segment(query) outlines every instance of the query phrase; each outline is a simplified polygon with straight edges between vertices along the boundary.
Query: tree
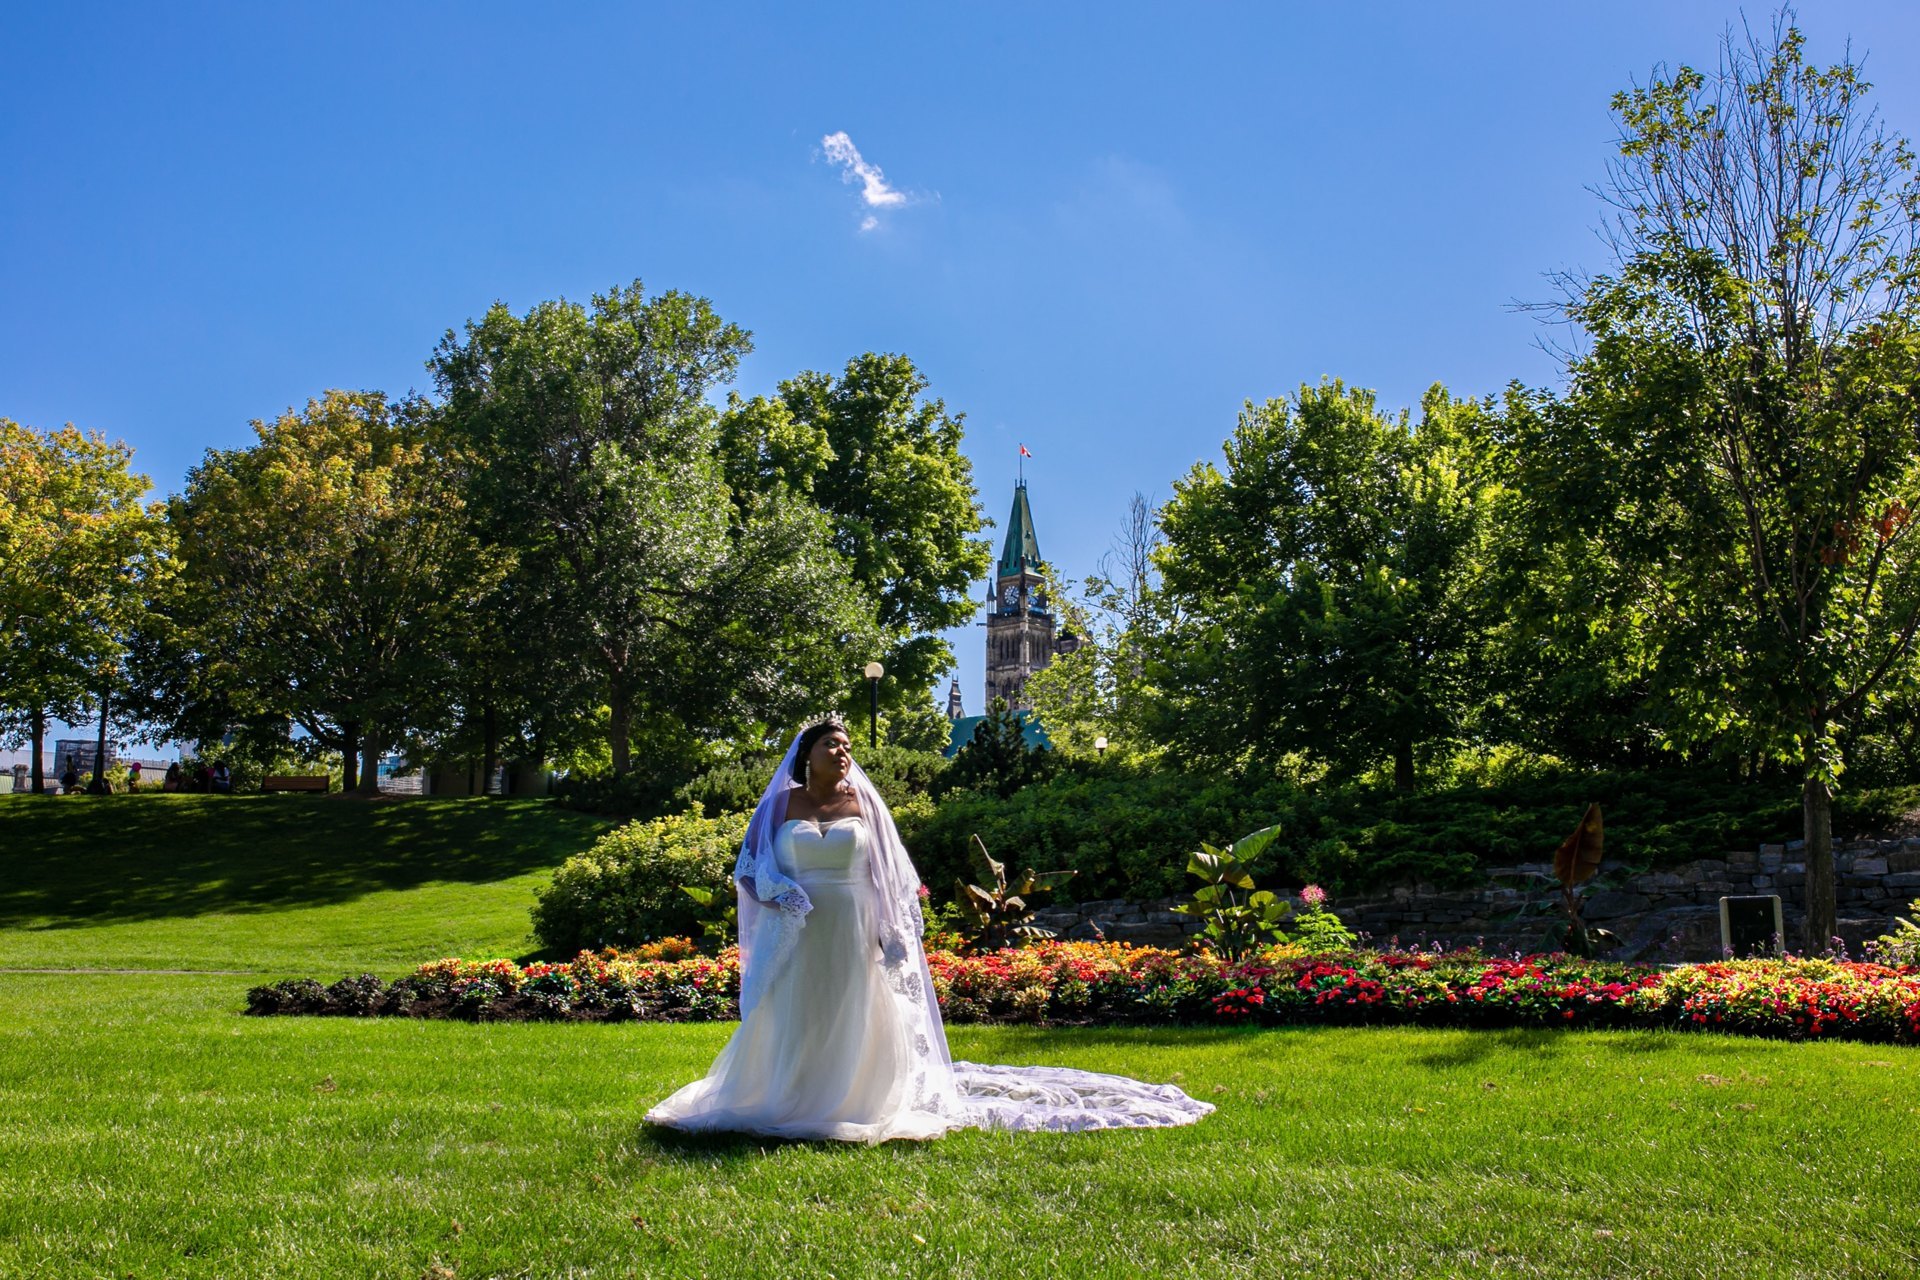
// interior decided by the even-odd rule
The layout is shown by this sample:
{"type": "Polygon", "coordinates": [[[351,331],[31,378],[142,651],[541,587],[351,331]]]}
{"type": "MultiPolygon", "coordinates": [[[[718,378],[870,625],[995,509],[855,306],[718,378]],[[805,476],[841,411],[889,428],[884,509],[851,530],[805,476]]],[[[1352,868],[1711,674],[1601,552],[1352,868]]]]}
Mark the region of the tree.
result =
{"type": "Polygon", "coordinates": [[[1472,709],[1484,549],[1491,505],[1489,408],[1453,399],[1439,386],[1428,392],[1419,424],[1378,413],[1372,394],[1334,382],[1302,387],[1294,398],[1247,406],[1225,450],[1227,471],[1202,463],[1178,484],[1162,515],[1164,592],[1186,615],[1165,640],[1159,665],[1174,737],[1201,757],[1234,759],[1248,752],[1270,760],[1298,751],[1354,770],[1391,760],[1397,787],[1413,787],[1416,751],[1425,744],[1455,738],[1472,709]]]}
{"type": "Polygon", "coordinates": [[[1153,691],[1147,683],[1147,661],[1162,636],[1176,620],[1165,615],[1174,598],[1158,590],[1159,574],[1153,560],[1163,541],[1154,504],[1139,491],[1131,497],[1122,525],[1092,574],[1079,586],[1046,566],[1046,597],[1061,618],[1062,630],[1079,637],[1079,645],[1031,675],[1024,689],[1056,750],[1065,755],[1089,755],[1101,737],[1108,738],[1108,752],[1118,759],[1153,755],[1156,748],[1146,723],[1153,691]]]}
{"type": "Polygon", "coordinates": [[[343,754],[346,789],[376,790],[378,757],[446,702],[450,651],[469,611],[484,597],[499,574],[472,531],[429,405],[415,399],[392,404],[378,392],[330,391],[301,411],[253,424],[259,443],[247,449],[209,451],[171,507],[187,584],[176,620],[173,666],[187,684],[174,703],[182,720],[246,719],[292,721],[314,740],[343,754]]]}
{"type": "Polygon", "coordinates": [[[846,558],[853,578],[875,602],[888,678],[883,693],[889,707],[914,706],[953,663],[952,649],[940,632],[970,620],[978,606],[967,591],[990,565],[990,545],[977,535],[985,523],[969,461],[961,451],[962,415],[949,415],[942,401],[924,396],[929,384],[905,355],[868,353],[849,361],[839,377],[808,371],[780,384],[778,399],[733,400],[724,418],[722,433],[729,477],[736,494],[792,494],[820,507],[831,523],[833,544],[846,558]]]}
{"type": "Polygon", "coordinates": [[[1614,210],[1615,272],[1577,285],[1565,308],[1592,343],[1571,361],[1566,396],[1541,415],[1528,445],[1539,499],[1557,508],[1566,539],[1601,546],[1637,599],[1631,615],[1653,692],[1666,706],[1665,740],[1680,748],[1750,752],[1791,765],[1800,779],[1807,859],[1807,948],[1824,949],[1835,925],[1830,806],[1844,732],[1911,668],[1920,608],[1920,557],[1910,508],[1920,490],[1920,443],[1913,413],[1920,380],[1914,289],[1920,278],[1920,191],[1909,146],[1879,123],[1858,64],[1808,65],[1801,36],[1784,14],[1768,34],[1727,32],[1715,72],[1683,67],[1614,97],[1621,146],[1603,194],[1614,210]]]}
{"type": "MultiPolygon", "coordinates": [[[[523,640],[592,672],[595,702],[605,707],[610,766],[616,776],[630,772],[636,743],[645,743],[655,769],[696,756],[704,743],[790,719],[807,706],[841,701],[858,669],[849,657],[869,650],[875,624],[816,506],[733,489],[709,392],[728,381],[750,344],[746,331],[721,319],[706,300],[671,291],[648,299],[638,281],[594,298],[590,307],[561,301],[538,304],[523,317],[498,304],[460,336],[449,331],[430,364],[445,399],[446,419],[470,457],[469,490],[491,538],[515,551],[522,570],[552,593],[558,628],[523,640]]],[[[757,455],[769,447],[750,432],[740,448],[757,455]]]]}
{"type": "Polygon", "coordinates": [[[935,781],[936,795],[969,787],[992,792],[1005,799],[1027,784],[1045,779],[1052,772],[1053,756],[1046,747],[1029,747],[1025,740],[1023,715],[1011,709],[1004,698],[995,698],[974,730],[972,738],[961,746],[947,770],[935,781]]]}
{"type": "Polygon", "coordinates": [[[150,482],[129,469],[131,449],[69,425],[44,433],[0,417],[0,738],[30,742],[30,788],[44,790],[43,741],[49,719],[78,720],[117,690],[132,636],[143,626],[149,600],[169,576],[168,533],[156,510],[141,501],[150,482]]]}

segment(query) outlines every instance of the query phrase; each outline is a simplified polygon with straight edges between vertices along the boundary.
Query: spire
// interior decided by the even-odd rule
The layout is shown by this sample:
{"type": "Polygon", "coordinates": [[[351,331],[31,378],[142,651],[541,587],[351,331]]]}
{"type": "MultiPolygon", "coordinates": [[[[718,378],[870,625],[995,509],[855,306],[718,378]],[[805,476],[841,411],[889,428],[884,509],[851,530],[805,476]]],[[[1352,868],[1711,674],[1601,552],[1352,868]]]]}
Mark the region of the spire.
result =
{"type": "Polygon", "coordinates": [[[1034,529],[1025,482],[1017,482],[1005,543],[998,570],[999,576],[1008,577],[1017,575],[1024,571],[1038,571],[1041,565],[1041,558],[1034,529]]]}

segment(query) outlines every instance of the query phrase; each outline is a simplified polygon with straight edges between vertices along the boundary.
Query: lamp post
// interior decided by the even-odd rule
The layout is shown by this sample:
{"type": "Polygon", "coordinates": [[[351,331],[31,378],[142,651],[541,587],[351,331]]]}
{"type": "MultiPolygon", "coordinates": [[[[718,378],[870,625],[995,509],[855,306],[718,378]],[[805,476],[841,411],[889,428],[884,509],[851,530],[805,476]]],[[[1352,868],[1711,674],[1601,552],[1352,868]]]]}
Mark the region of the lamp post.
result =
{"type": "Polygon", "coordinates": [[[865,665],[864,674],[870,684],[870,748],[877,748],[877,721],[879,694],[879,683],[884,674],[884,668],[881,663],[874,661],[865,665]]]}
{"type": "Polygon", "coordinates": [[[1108,746],[1108,739],[1103,735],[1096,737],[1094,745],[1100,759],[1104,760],[1104,753],[1108,746]]]}

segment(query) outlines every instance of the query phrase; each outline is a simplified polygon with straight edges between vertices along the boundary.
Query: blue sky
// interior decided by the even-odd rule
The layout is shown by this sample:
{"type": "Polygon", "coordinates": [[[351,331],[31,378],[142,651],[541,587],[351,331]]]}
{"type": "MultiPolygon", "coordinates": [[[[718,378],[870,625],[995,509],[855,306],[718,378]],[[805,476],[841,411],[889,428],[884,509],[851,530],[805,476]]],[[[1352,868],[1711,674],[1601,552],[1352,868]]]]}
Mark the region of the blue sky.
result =
{"type": "MultiPolygon", "coordinates": [[[[632,280],[697,292],[756,335],[738,387],[750,394],[870,349],[908,353],[968,425],[967,448],[991,515],[1004,520],[1022,441],[1042,551],[1072,576],[1092,568],[1136,489],[1161,497],[1196,460],[1215,458],[1241,404],[1332,375],[1408,406],[1436,379],[1465,395],[1556,378],[1536,321],[1510,305],[1549,295],[1543,272],[1601,266],[1595,198],[1613,134],[1608,97],[1661,62],[1708,62],[1735,6],[1668,2],[1607,4],[1145,5],[5,5],[0,30],[0,413],[41,427],[67,421],[128,441],[159,492],[173,492],[204,449],[250,442],[249,423],[332,387],[427,390],[423,363],[439,336],[499,299],[518,309],[632,280]],[[884,186],[852,180],[840,133],[884,186]]],[[[1920,5],[1834,2],[1802,8],[1814,58],[1864,51],[1880,108],[1899,132],[1920,134],[1920,5]]],[[[955,633],[968,710],[981,702],[983,632],[955,633]]]]}

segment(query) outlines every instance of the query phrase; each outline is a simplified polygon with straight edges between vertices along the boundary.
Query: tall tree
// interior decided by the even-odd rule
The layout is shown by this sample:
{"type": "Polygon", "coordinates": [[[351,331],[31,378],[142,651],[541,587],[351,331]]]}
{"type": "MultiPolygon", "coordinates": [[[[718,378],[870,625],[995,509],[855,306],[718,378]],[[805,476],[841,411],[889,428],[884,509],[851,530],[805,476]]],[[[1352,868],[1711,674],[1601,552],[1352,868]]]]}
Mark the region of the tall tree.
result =
{"type": "Polygon", "coordinates": [[[378,392],[330,391],[301,411],[254,424],[259,443],[247,449],[209,451],[171,507],[187,584],[176,619],[173,664],[193,685],[183,703],[210,702],[235,717],[291,720],[316,741],[343,754],[347,789],[375,790],[379,755],[443,703],[450,650],[467,610],[487,593],[498,571],[473,534],[428,405],[415,399],[392,405],[378,392]]]}
{"type": "Polygon", "coordinates": [[[1103,736],[1109,741],[1106,751],[1118,759],[1152,756],[1158,745],[1147,727],[1153,691],[1147,680],[1148,660],[1169,628],[1178,624],[1175,598],[1160,590],[1155,558],[1163,541],[1156,508],[1144,493],[1135,492],[1110,547],[1084,583],[1076,584],[1047,567],[1047,599],[1060,617],[1063,633],[1071,632],[1081,643],[1033,674],[1023,688],[1055,749],[1065,755],[1089,755],[1103,736]]]}
{"type": "Polygon", "coordinates": [[[168,577],[168,532],[156,509],[141,501],[150,482],[130,469],[131,449],[69,425],[44,433],[0,417],[0,738],[30,742],[30,788],[44,790],[43,740],[50,719],[76,721],[117,691],[131,638],[142,628],[149,601],[168,577]]]}
{"type": "Polygon", "coordinates": [[[831,523],[833,544],[847,559],[853,578],[875,602],[885,651],[876,654],[887,668],[886,702],[895,711],[921,705],[933,683],[954,664],[951,647],[940,632],[968,621],[977,608],[968,588],[990,565],[990,546],[979,534],[985,522],[969,461],[961,451],[963,416],[948,413],[942,400],[926,396],[929,383],[905,355],[868,353],[849,361],[839,376],[807,371],[781,383],[777,399],[734,400],[721,426],[729,476],[737,493],[792,494],[820,507],[831,523]]]}
{"type": "Polygon", "coordinates": [[[1572,362],[1565,400],[1541,415],[1530,447],[1538,493],[1560,510],[1568,537],[1602,545],[1634,584],[1640,647],[1674,745],[1754,751],[1794,767],[1801,780],[1808,880],[1807,948],[1824,949],[1836,926],[1830,814],[1842,733],[1911,662],[1920,614],[1920,556],[1911,511],[1920,498],[1920,442],[1914,414],[1920,383],[1915,284],[1920,281],[1920,195],[1911,148],[1879,122],[1857,63],[1811,66],[1787,14],[1767,32],[1727,32],[1716,70],[1678,69],[1615,97],[1621,145],[1603,193],[1613,207],[1617,269],[1580,286],[1566,308],[1592,341],[1572,362]]]}
{"type": "Polygon", "coordinates": [[[500,304],[441,343],[430,366],[446,399],[446,417],[472,459],[472,493],[493,537],[516,550],[522,568],[549,586],[565,626],[530,641],[555,649],[594,672],[614,774],[630,772],[636,741],[661,757],[696,751],[701,742],[792,717],[808,706],[841,699],[875,630],[870,610],[831,543],[824,516],[811,504],[734,494],[722,455],[719,421],[707,394],[728,381],[750,344],[746,331],[721,319],[706,300],[671,291],[649,299],[638,282],[595,297],[589,308],[564,301],[541,303],[522,317],[500,304]]]}
{"type": "Polygon", "coordinates": [[[1379,413],[1372,394],[1333,382],[1303,387],[1293,399],[1248,406],[1225,450],[1226,472],[1202,463],[1178,484],[1162,518],[1166,541],[1159,558],[1166,593],[1186,611],[1181,626],[1168,634],[1161,665],[1174,733],[1193,750],[1230,759],[1248,751],[1270,759],[1296,750],[1354,770],[1390,760],[1398,787],[1414,786],[1417,748],[1456,736],[1473,703],[1474,642],[1490,497],[1488,412],[1479,403],[1455,401],[1438,386],[1427,394],[1419,424],[1379,413]]]}

